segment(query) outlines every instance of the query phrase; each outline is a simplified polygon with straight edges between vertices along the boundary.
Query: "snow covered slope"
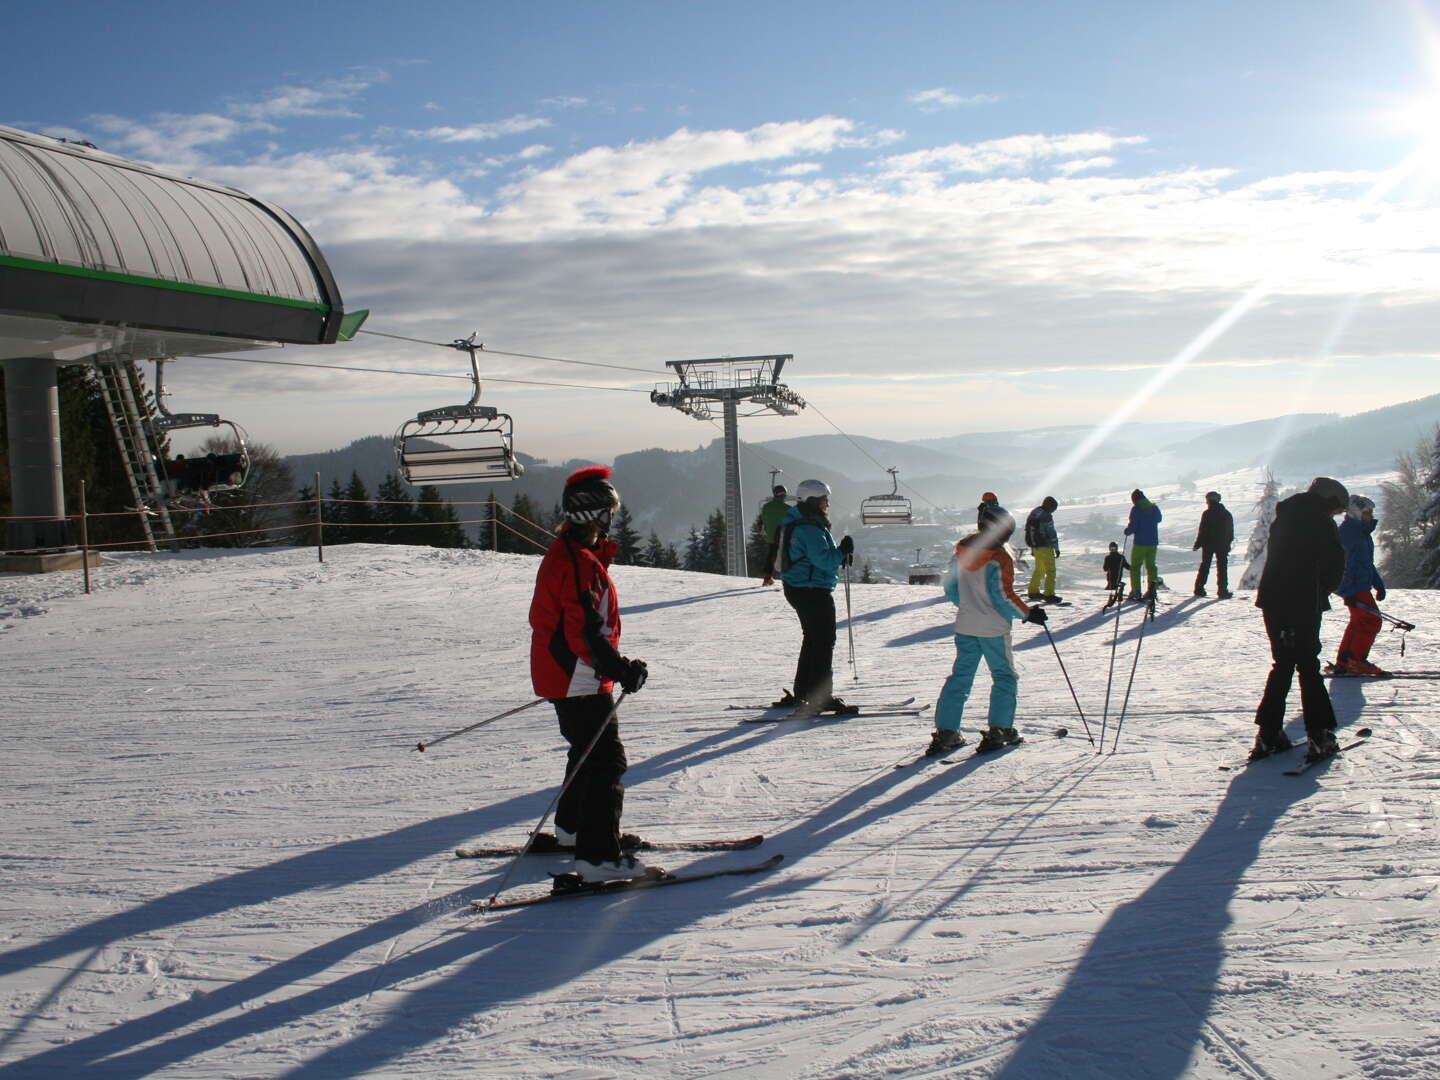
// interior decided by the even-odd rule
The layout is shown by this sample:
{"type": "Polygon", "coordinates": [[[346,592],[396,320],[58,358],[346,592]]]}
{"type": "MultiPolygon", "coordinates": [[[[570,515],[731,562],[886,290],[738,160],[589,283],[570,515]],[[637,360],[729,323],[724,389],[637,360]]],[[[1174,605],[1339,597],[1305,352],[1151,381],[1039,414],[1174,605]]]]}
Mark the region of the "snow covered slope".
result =
{"type": "MultiPolygon", "coordinates": [[[[768,700],[789,682],[799,632],[780,594],[734,578],[619,568],[627,654],[649,660],[653,679],[621,712],[631,763],[625,825],[655,839],[768,834],[758,852],[668,857],[667,864],[726,866],[782,851],[787,860],[771,873],[483,916],[467,906],[496,888],[506,863],[452,858],[461,842],[520,842],[554,795],[564,761],[550,708],[543,704],[421,754],[413,745],[529,700],[526,616],[535,558],[359,545],[330,549],[322,565],[310,550],[122,555],[97,573],[97,592],[81,595],[79,574],[0,578],[5,697],[0,805],[0,1080],[73,1078],[685,1078],[1195,1078],[1436,1077],[1440,1042],[1434,1007],[1439,976],[1440,681],[1340,682],[1334,692],[1343,731],[1373,727],[1369,744],[1299,778],[1282,775],[1300,755],[1222,773],[1244,758],[1267,662],[1260,620],[1248,597],[1204,602],[1172,593],[1141,639],[1138,611],[1103,619],[1100,591],[1071,587],[1075,606],[1053,611],[1053,636],[1097,738],[1115,645],[1106,753],[1095,754],[1043,631],[1016,627],[1025,745],[992,758],[915,763],[931,728],[927,717],[881,716],[803,725],[747,724],[728,704],[768,700]],[[1138,648],[1133,690],[1116,751],[1117,711],[1138,648]]],[[[934,699],[952,657],[948,606],[929,587],[854,586],[855,682],[839,632],[839,691],[861,704],[934,699]]],[[[1382,635],[1375,658],[1390,669],[1436,670],[1434,593],[1394,594],[1387,608],[1422,625],[1400,658],[1397,635],[1382,635]]],[[[514,885],[534,885],[564,862],[535,858],[516,870],[514,885]]],[[[982,674],[967,727],[983,722],[982,674]]],[[[1324,631],[1333,646],[1343,617],[1332,613],[1324,631]]]]}

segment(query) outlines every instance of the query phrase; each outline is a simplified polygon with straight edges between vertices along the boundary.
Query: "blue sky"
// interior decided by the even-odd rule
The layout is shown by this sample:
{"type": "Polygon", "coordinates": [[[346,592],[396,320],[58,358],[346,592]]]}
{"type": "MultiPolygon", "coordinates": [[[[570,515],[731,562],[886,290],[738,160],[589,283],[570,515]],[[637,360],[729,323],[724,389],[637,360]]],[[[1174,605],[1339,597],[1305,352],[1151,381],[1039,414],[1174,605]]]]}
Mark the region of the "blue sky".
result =
{"type": "MultiPolygon", "coordinates": [[[[1436,351],[1440,158],[1427,143],[1437,126],[1436,6],[1398,2],[1140,3],[617,3],[45,4],[11,0],[6,13],[14,49],[0,78],[0,123],[72,138],[269,197],[308,225],[331,261],[349,306],[373,309],[369,329],[441,342],[475,331],[492,349],[654,370],[683,357],[794,352],[785,380],[847,432],[893,438],[1103,419],[1118,407],[1149,418],[1246,420],[1293,411],[1356,412],[1440,391],[1436,351]]],[[[415,410],[468,397],[462,382],[193,360],[167,372],[175,409],[220,409],[284,453],[323,449],[394,428],[415,410]]],[[[515,416],[517,448],[551,460],[707,442],[714,429],[648,403],[646,374],[488,356],[486,400],[515,416]],[[608,391],[538,388],[502,378],[626,387],[608,391]]],[[[275,353],[277,359],[460,373],[459,354],[367,335],[350,345],[275,353]]],[[[774,438],[833,430],[813,409],[794,419],[747,421],[744,438],[774,438]]]]}

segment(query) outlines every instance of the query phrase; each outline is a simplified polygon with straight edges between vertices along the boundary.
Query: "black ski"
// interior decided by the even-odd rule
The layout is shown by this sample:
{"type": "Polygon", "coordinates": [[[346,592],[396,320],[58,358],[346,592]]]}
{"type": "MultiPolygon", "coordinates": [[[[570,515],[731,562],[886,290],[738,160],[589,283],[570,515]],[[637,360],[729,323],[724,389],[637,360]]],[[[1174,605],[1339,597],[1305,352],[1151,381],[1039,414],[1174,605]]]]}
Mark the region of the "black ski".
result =
{"type": "Polygon", "coordinates": [[[1382,675],[1367,675],[1326,671],[1322,674],[1325,678],[1340,679],[1357,679],[1377,681],[1385,681],[1391,679],[1440,679],[1440,671],[1417,671],[1387,672],[1382,675]]]}
{"type": "Polygon", "coordinates": [[[1314,766],[1331,759],[1366,742],[1369,736],[1369,729],[1363,729],[1355,734],[1359,737],[1350,743],[1340,746],[1334,752],[1308,760],[1297,769],[1285,771],[1284,775],[1291,776],[1301,776],[1314,766]]]}
{"type": "MultiPolygon", "coordinates": [[[[682,852],[686,851],[703,852],[748,850],[760,846],[764,841],[764,835],[756,835],[747,838],[685,841],[651,841],[641,840],[636,844],[626,844],[622,836],[622,847],[626,851],[682,852]]],[[[574,854],[574,846],[561,845],[550,833],[540,833],[528,850],[518,846],[499,846],[495,847],[473,846],[454,849],[457,858],[517,857],[523,853],[533,855],[574,854]]]]}
{"type": "MultiPolygon", "coordinates": [[[[1245,761],[1235,764],[1225,764],[1217,767],[1222,771],[1229,771],[1242,770],[1257,762],[1286,753],[1294,749],[1304,749],[1307,745],[1305,739],[1294,743],[1282,750],[1272,751],[1258,757],[1249,758],[1245,761]]],[[[1354,733],[1357,737],[1357,742],[1350,745],[1354,746],[1370,737],[1372,730],[1367,727],[1358,730],[1354,733]]],[[[1287,772],[1287,776],[1293,774],[1287,772]]]]}
{"type": "MultiPolygon", "coordinates": [[[[783,709],[794,709],[794,705],[782,705],[777,703],[761,704],[730,704],[726,706],[726,710],[745,711],[753,711],[758,710],[765,711],[783,709]]],[[[877,707],[883,709],[899,709],[913,704],[916,699],[912,696],[901,701],[886,704],[877,707]]]]}
{"type": "Polygon", "coordinates": [[[724,876],[760,873],[777,867],[784,858],[783,854],[775,854],[761,862],[744,866],[705,871],[683,872],[630,881],[613,881],[586,885],[573,875],[555,875],[555,888],[548,892],[523,894],[510,899],[479,899],[470,901],[472,908],[485,912],[493,912],[561,900],[642,890],[698,881],[724,876]]]}
{"type": "Polygon", "coordinates": [[[912,708],[901,708],[885,706],[872,709],[863,707],[854,713],[842,713],[824,712],[817,714],[801,714],[793,712],[784,714],[743,718],[744,723],[823,722],[893,716],[919,716],[931,707],[927,704],[912,708]]]}

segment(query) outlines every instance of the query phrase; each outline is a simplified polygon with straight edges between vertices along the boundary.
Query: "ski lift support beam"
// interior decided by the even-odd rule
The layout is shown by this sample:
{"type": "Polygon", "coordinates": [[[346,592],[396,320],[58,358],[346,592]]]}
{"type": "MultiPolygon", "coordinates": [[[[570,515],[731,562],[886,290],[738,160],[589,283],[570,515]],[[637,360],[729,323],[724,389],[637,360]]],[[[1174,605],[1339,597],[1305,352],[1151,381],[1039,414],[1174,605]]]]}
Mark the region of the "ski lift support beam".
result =
{"type": "Polygon", "coordinates": [[[678,381],[652,390],[651,400],[655,405],[673,408],[702,421],[713,419],[712,405],[719,403],[724,421],[725,474],[726,572],[732,576],[746,577],[746,528],[741,491],[738,455],[738,406],[743,400],[779,415],[794,415],[807,406],[803,398],[778,381],[782,370],[794,354],[768,354],[752,356],[667,361],[678,381]]]}

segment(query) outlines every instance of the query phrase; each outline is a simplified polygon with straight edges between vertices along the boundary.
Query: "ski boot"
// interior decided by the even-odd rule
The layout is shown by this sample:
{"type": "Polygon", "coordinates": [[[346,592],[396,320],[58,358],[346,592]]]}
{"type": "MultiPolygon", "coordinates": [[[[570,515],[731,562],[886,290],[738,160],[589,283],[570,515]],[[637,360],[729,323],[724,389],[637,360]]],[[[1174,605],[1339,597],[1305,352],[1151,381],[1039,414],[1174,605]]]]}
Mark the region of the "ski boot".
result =
{"type": "Polygon", "coordinates": [[[1293,744],[1283,731],[1271,733],[1260,731],[1257,735],[1254,745],[1249,755],[1249,761],[1255,761],[1289,749],[1293,744]]]}
{"type": "Polygon", "coordinates": [[[1035,591],[1031,591],[1026,594],[1027,601],[1036,602],[1042,600],[1042,593],[1035,591]]]}
{"type": "Polygon", "coordinates": [[[1054,594],[1046,594],[1042,596],[1043,602],[1049,604],[1059,604],[1063,602],[1063,598],[1054,594]]]}
{"type": "Polygon", "coordinates": [[[1131,602],[1143,602],[1144,596],[1137,590],[1132,590],[1126,599],[1131,602]]]}
{"type": "Polygon", "coordinates": [[[938,756],[965,745],[965,741],[960,731],[938,729],[933,732],[930,744],[925,752],[925,756],[938,756]]]}
{"type": "Polygon", "coordinates": [[[1346,670],[1349,675],[1377,678],[1389,678],[1390,674],[1367,660],[1357,658],[1353,658],[1346,664],[1346,670]]]}
{"type": "Polygon", "coordinates": [[[1205,588],[1198,585],[1194,590],[1193,595],[1198,598],[1206,598],[1208,594],[1205,588]]]}
{"type": "Polygon", "coordinates": [[[840,697],[830,696],[820,708],[819,712],[840,716],[848,716],[859,715],[860,707],[844,702],[840,697]]]}
{"type": "Polygon", "coordinates": [[[1310,735],[1305,758],[1306,763],[1317,761],[1335,754],[1339,748],[1333,730],[1324,730],[1310,735]]]}
{"type": "Polygon", "coordinates": [[[1023,740],[1013,726],[1007,727],[990,726],[985,732],[976,748],[976,753],[984,753],[1019,743],[1023,740]]]}
{"type": "Polygon", "coordinates": [[[771,708],[793,708],[799,706],[802,702],[792,694],[790,690],[787,689],[783,691],[780,699],[771,703],[771,708]]]}
{"type": "Polygon", "coordinates": [[[575,859],[573,875],[581,884],[590,885],[611,881],[632,881],[664,877],[665,871],[657,867],[648,866],[629,854],[622,853],[617,859],[597,862],[575,859]]]}

